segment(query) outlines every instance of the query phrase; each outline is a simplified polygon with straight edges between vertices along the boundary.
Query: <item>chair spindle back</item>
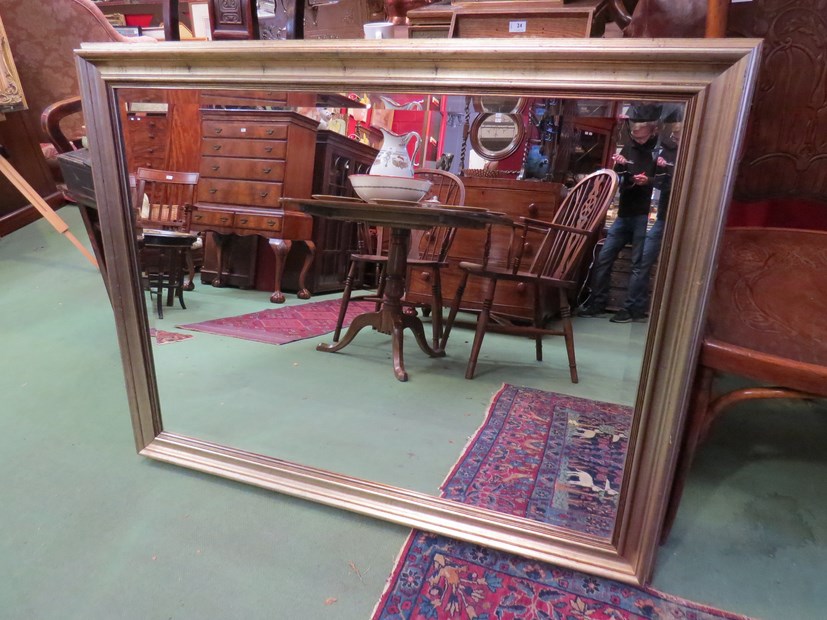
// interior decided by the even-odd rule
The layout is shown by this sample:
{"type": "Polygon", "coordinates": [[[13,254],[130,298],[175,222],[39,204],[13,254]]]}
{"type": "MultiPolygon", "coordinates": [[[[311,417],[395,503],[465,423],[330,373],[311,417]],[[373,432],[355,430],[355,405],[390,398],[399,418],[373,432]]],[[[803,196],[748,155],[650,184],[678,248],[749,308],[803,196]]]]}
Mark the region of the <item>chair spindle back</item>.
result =
{"type": "Polygon", "coordinates": [[[139,214],[138,221],[145,228],[153,228],[188,232],[190,228],[191,209],[194,202],[196,188],[199,177],[198,172],[181,172],[142,168],[138,168],[135,175],[136,183],[136,203],[135,207],[139,214]]]}
{"type": "MultiPolygon", "coordinates": [[[[524,236],[532,229],[542,232],[543,237],[528,271],[534,274],[565,282],[576,281],[579,268],[591,241],[604,221],[605,215],[615,195],[618,184],[618,178],[614,170],[602,169],[585,177],[570,190],[557,211],[552,222],[548,223],[527,221],[524,236]]],[[[525,239],[520,245],[519,251],[526,246],[525,239]]]]}

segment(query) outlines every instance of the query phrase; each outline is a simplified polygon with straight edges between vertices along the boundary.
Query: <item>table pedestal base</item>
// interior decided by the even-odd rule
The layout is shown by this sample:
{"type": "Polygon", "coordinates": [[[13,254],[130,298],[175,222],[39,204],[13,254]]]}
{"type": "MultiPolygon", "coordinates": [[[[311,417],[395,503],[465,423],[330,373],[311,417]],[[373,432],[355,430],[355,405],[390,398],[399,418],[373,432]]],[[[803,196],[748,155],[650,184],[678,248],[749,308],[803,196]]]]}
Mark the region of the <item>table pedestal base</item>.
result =
{"type": "Polygon", "coordinates": [[[394,372],[397,379],[403,382],[408,380],[408,375],[404,368],[403,349],[403,331],[407,328],[412,331],[421,350],[431,357],[445,357],[445,350],[434,350],[428,343],[422,322],[418,317],[401,312],[394,312],[386,305],[380,311],[361,314],[354,319],[344,336],[339,342],[332,345],[326,344],[319,344],[316,350],[328,352],[336,352],[348,345],[363,328],[370,327],[375,330],[392,336],[392,349],[394,372]]]}
{"type": "Polygon", "coordinates": [[[377,312],[364,313],[355,318],[341,341],[333,345],[323,344],[317,345],[317,351],[336,352],[348,345],[363,328],[371,327],[375,330],[392,336],[392,352],[395,377],[400,381],[408,381],[408,375],[404,368],[403,351],[403,333],[406,327],[412,331],[420,348],[431,357],[444,357],[445,351],[433,349],[428,343],[421,320],[416,316],[404,313],[401,303],[405,283],[408,245],[410,240],[410,230],[401,228],[392,228],[386,270],[386,280],[381,309],[377,312]]]}

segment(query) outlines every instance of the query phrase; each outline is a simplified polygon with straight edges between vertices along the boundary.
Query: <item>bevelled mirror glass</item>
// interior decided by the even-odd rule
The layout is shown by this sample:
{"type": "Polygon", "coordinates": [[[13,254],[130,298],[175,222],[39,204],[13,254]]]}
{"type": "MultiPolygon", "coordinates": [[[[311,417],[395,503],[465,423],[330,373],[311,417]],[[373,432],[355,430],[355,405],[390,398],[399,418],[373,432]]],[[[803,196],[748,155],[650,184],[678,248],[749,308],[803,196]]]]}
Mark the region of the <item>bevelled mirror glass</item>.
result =
{"type": "MultiPolygon", "coordinates": [[[[117,318],[137,448],[149,457],[381,518],[632,582],[645,581],[650,573],[687,397],[706,293],[757,58],[756,42],[532,41],[530,54],[523,43],[450,41],[256,42],[213,45],[88,45],[78,54],[113,307],[117,318]],[[652,299],[647,315],[627,323],[567,314],[587,300],[590,265],[600,251],[600,233],[623,213],[618,194],[607,197],[608,220],[591,234],[563,305],[548,290],[508,281],[489,302],[481,285],[469,280],[448,339],[434,319],[434,276],[418,253],[442,226],[455,230],[441,273],[444,318],[455,295],[465,259],[508,263],[515,246],[529,255],[542,245],[528,233],[531,221],[550,221],[578,196],[577,184],[623,156],[629,167],[642,122],[648,127],[650,228],[662,227],[662,248],[648,284],[652,299]],[[352,174],[373,182],[388,176],[368,174],[380,153],[410,163],[415,175],[459,183],[462,193],[409,196],[412,182],[396,182],[381,198],[364,202],[352,174]],[[499,327],[562,323],[559,337],[545,338],[543,361],[536,361],[533,340],[491,330],[481,342],[475,372],[468,372],[477,315],[487,307],[499,327]],[[468,155],[475,143],[466,120],[480,100],[521,102],[478,123],[484,136],[510,149],[495,168],[475,168],[468,155]],[[186,210],[167,210],[150,188],[154,180],[192,191],[186,210]],[[387,247],[391,257],[350,271],[352,254],[381,254],[387,247]],[[345,285],[354,289],[350,307],[334,334],[345,285]],[[382,283],[388,273],[384,299],[354,300],[382,283]],[[573,330],[577,373],[566,345],[568,326],[573,330]],[[170,274],[187,286],[163,287],[170,274]],[[508,139],[499,135],[503,118],[509,121],[508,139]]],[[[621,184],[642,184],[639,171],[616,166],[621,184]]],[[[621,309],[629,290],[613,281],[610,302],[621,309]]],[[[617,274],[630,264],[628,250],[615,261],[617,274]]]]}

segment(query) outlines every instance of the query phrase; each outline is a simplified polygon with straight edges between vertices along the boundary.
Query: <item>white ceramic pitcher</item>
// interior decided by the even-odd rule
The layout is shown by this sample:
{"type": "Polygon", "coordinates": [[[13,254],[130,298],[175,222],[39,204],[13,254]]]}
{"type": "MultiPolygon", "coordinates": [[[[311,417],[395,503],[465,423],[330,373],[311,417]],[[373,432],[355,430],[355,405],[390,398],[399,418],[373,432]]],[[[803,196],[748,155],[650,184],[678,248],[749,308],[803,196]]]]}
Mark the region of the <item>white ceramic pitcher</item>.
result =
{"type": "Polygon", "coordinates": [[[419,134],[412,131],[403,135],[399,135],[380,127],[383,135],[382,147],[369,171],[371,175],[395,176],[400,177],[413,177],[413,165],[407,147],[412,136],[415,140],[414,153],[418,149],[421,139],[419,134]]]}

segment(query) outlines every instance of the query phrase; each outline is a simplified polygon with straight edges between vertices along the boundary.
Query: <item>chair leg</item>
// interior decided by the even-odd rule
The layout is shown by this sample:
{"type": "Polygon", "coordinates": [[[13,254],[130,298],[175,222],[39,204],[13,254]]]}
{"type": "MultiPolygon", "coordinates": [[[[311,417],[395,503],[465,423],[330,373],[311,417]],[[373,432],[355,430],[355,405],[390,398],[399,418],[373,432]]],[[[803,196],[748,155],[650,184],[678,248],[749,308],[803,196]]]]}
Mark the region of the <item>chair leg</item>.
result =
{"type": "Polygon", "coordinates": [[[559,289],[560,301],[560,310],[565,342],[570,370],[571,383],[578,383],[578,377],[576,363],[573,329],[571,321],[571,309],[566,291],[559,289]]]}
{"type": "Polygon", "coordinates": [[[187,249],[185,254],[187,269],[188,276],[188,280],[183,286],[184,291],[193,291],[195,288],[194,282],[195,276],[195,263],[192,251],[191,249],[187,249]]]}
{"type": "Polygon", "coordinates": [[[432,306],[431,304],[432,336],[433,348],[438,350],[442,335],[442,321],[443,303],[441,285],[441,269],[438,267],[434,267],[432,276],[432,306]]]}
{"type": "Polygon", "coordinates": [[[377,290],[376,294],[378,298],[375,305],[375,311],[378,312],[381,310],[382,300],[384,293],[386,281],[386,277],[385,270],[382,265],[377,265],[378,274],[377,283],[377,290]]]}
{"type": "MultiPolygon", "coordinates": [[[[534,310],[533,325],[537,330],[542,329],[542,313],[540,301],[540,296],[541,292],[539,283],[535,283],[534,290],[534,310]]],[[[538,332],[535,336],[535,353],[536,361],[541,362],[543,359],[543,336],[538,332]]]]}
{"type": "Polygon", "coordinates": [[[497,283],[496,279],[492,278],[488,280],[482,310],[477,322],[476,331],[471,353],[465,376],[468,379],[473,379],[475,372],[478,357],[489,320],[497,283]]]}
{"type": "Polygon", "coordinates": [[[689,418],[686,422],[684,435],[678,456],[678,460],[667,507],[660,539],[661,545],[667,540],[674,522],[682,495],[703,430],[706,425],[707,412],[709,407],[712,385],[715,373],[712,369],[700,365],[693,385],[691,405],[688,414],[689,418]]]}
{"type": "Polygon", "coordinates": [[[350,300],[355,273],[356,273],[357,265],[356,261],[351,261],[347,276],[345,280],[345,286],[343,292],[336,326],[333,337],[333,342],[338,342],[340,337],[350,300]]]}
{"type": "Polygon", "coordinates": [[[467,271],[463,273],[457,288],[454,299],[451,306],[447,320],[444,325],[439,348],[444,350],[454,322],[457,313],[461,304],[462,299],[469,275],[467,271]]]}

